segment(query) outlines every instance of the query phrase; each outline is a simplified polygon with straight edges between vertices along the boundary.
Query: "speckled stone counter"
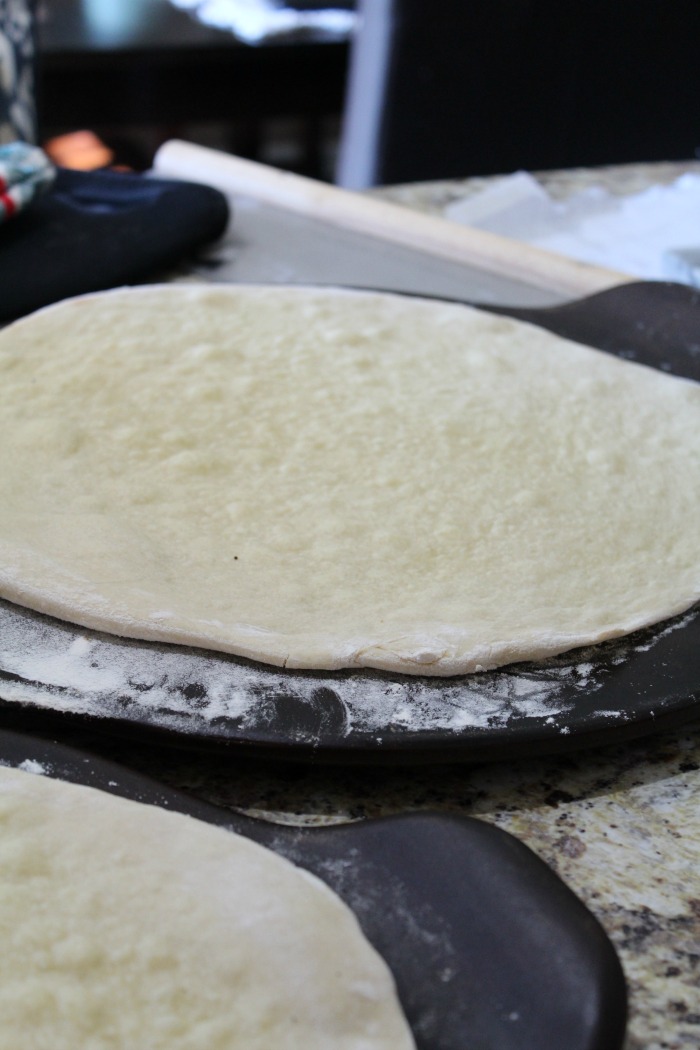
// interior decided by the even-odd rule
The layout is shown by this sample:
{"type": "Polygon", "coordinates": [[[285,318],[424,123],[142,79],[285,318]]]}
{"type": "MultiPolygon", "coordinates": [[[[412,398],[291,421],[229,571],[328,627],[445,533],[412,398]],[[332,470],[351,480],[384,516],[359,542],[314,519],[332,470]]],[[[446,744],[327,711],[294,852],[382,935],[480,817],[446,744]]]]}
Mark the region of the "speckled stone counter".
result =
{"type": "MultiPolygon", "coordinates": [[[[614,195],[626,195],[640,192],[653,184],[664,185],[669,184],[686,172],[700,173],[700,161],[691,161],[609,166],[592,169],[577,169],[532,173],[553,199],[563,199],[575,193],[593,186],[599,187],[614,195]]],[[[476,177],[468,179],[429,183],[419,183],[390,187],[383,187],[369,191],[373,195],[428,213],[439,214],[449,204],[456,200],[470,197],[479,192],[493,182],[496,177],[476,177]]]]}
{"type": "MultiPolygon", "coordinates": [[[[313,824],[355,820],[409,810],[427,809],[475,816],[513,833],[547,861],[600,919],[621,957],[630,989],[630,1017],[626,1050],[678,1050],[700,1045],[700,777],[700,724],[631,742],[562,756],[480,766],[450,766],[395,769],[270,766],[245,762],[235,755],[201,755],[66,733],[65,738],[222,806],[285,823],[313,824]]],[[[650,165],[541,175],[541,181],[554,196],[562,196],[596,182],[613,192],[634,192],[653,182],[669,181],[685,170],[700,170],[698,164],[650,165]]],[[[484,179],[373,191],[415,208],[438,212],[450,201],[482,187],[484,179]]]]}

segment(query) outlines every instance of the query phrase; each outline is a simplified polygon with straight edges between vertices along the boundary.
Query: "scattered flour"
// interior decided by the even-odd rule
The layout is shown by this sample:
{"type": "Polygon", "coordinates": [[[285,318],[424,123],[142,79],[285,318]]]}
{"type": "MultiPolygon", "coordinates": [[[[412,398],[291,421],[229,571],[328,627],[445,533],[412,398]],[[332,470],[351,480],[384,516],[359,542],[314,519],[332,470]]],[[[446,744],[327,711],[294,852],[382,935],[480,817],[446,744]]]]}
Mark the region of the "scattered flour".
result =
{"type": "Polygon", "coordinates": [[[0,601],[0,695],[5,699],[62,711],[148,723],[184,732],[221,735],[249,733],[274,727],[282,711],[284,724],[297,726],[295,740],[311,742],[329,734],[335,739],[368,734],[486,729],[507,725],[512,719],[535,719],[555,728],[564,722],[578,695],[600,691],[609,667],[626,661],[633,652],[647,650],[669,631],[677,630],[698,615],[698,610],[633,636],[534,663],[450,679],[393,675],[382,672],[318,672],[286,671],[202,650],[126,640],[76,627],[0,601]]]}
{"type": "Polygon", "coordinates": [[[32,759],[26,759],[20,763],[19,762],[18,768],[24,771],[38,775],[46,775],[48,771],[47,767],[39,761],[32,759]]]}

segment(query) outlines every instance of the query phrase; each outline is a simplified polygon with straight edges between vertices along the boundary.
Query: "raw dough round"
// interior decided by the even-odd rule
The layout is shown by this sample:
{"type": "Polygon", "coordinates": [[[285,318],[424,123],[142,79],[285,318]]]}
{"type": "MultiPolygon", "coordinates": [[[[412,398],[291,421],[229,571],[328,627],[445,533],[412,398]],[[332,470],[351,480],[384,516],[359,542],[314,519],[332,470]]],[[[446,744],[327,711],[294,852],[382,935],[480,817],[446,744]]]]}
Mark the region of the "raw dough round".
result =
{"type": "Polygon", "coordinates": [[[410,1050],[414,1045],[387,967],[361,933],[354,915],[321,881],[245,838],[184,816],[33,774],[0,767],[0,1010],[3,1047],[36,1050],[272,1050],[410,1050]]]}
{"type": "Polygon", "coordinates": [[[458,305],[380,294],[301,288],[178,285],[127,289],[69,301],[22,320],[0,334],[0,594],[23,605],[114,634],[202,646],[294,668],[373,667],[416,674],[453,675],[543,656],[632,631],[686,609],[700,597],[700,386],[563,340],[537,328],[458,305]]]}

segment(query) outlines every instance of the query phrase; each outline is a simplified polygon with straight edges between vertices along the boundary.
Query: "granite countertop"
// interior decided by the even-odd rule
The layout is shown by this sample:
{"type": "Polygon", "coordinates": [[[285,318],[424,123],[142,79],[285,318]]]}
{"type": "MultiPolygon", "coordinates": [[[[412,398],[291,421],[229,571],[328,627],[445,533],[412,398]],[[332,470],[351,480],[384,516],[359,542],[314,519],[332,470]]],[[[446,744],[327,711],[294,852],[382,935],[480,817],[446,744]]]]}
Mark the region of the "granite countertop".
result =
{"type": "MultiPolygon", "coordinates": [[[[700,160],[677,162],[659,162],[647,164],[618,165],[531,173],[553,199],[561,200],[592,186],[597,186],[612,194],[621,196],[640,192],[652,185],[667,185],[686,172],[700,173],[700,160]]],[[[484,176],[460,180],[450,180],[427,183],[417,183],[373,189],[370,194],[426,213],[439,214],[453,201],[474,195],[492,183],[497,176],[484,176]]]]}
{"type": "MultiPolygon", "coordinates": [[[[275,821],[305,825],[356,820],[411,810],[435,810],[478,817],[516,835],[552,866],[600,920],[619,953],[630,988],[630,1016],[626,1050],[675,1050],[700,1046],[700,824],[696,799],[700,792],[700,724],[634,741],[559,756],[481,765],[378,769],[264,765],[247,762],[234,755],[201,755],[74,734],[74,741],[219,805],[275,821]]],[[[596,181],[613,192],[634,192],[655,181],[669,181],[685,170],[700,170],[700,162],[681,165],[649,165],[538,175],[552,194],[564,196],[596,181]]],[[[451,200],[480,188],[485,180],[473,179],[373,191],[414,208],[437,212],[451,200]]]]}

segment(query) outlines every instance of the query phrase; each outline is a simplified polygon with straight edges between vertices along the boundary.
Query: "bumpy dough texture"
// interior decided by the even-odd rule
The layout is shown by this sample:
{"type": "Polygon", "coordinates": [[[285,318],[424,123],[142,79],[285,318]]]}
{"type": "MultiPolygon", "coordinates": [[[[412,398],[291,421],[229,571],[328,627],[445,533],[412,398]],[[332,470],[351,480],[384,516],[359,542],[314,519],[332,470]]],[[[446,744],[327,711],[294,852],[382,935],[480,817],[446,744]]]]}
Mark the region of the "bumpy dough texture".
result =
{"type": "Polygon", "coordinates": [[[687,609],[700,595],[700,386],[551,336],[537,328],[455,305],[376,294],[304,289],[173,286],[123,290],[60,304],[15,324],[0,334],[0,594],[24,605],[115,634],[198,645],[294,668],[373,667],[418,674],[451,675],[544,656],[630,631],[687,609]]]}
{"type": "Polygon", "coordinates": [[[0,768],[0,1049],[5,1050],[318,1050],[409,1050],[414,1046],[386,966],[364,938],[352,913],[324,884],[273,853],[241,837],[184,816],[21,771],[0,768]]]}

